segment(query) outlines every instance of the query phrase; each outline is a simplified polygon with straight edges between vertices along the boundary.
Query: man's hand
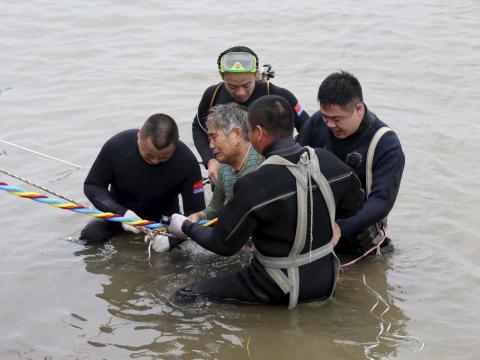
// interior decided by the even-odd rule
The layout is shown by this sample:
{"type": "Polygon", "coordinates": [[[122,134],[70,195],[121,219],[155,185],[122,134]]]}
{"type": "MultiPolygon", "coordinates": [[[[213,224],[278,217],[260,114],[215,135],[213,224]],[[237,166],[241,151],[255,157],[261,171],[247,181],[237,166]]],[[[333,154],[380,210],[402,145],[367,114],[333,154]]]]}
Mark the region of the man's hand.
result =
{"type": "Polygon", "coordinates": [[[208,173],[208,177],[213,184],[215,184],[216,183],[218,179],[219,167],[219,162],[214,158],[213,158],[209,160],[207,164],[208,173]]]}
{"type": "Polygon", "coordinates": [[[170,223],[168,227],[168,232],[180,239],[186,239],[189,237],[182,231],[182,227],[185,222],[190,220],[186,217],[180,214],[176,213],[172,215],[170,223]]]}
{"type": "Polygon", "coordinates": [[[341,236],[341,230],[337,223],[334,223],[333,234],[332,238],[332,242],[334,247],[336,246],[341,236]]]}
{"type": "Polygon", "coordinates": [[[200,212],[194,213],[188,216],[188,219],[192,222],[197,222],[201,220],[205,220],[206,218],[205,213],[201,211],[200,212]]]}
{"type": "MultiPolygon", "coordinates": [[[[131,232],[137,234],[141,232],[136,226],[129,225],[125,223],[121,223],[122,227],[125,231],[131,232]]],[[[131,210],[127,210],[124,215],[124,217],[130,217],[134,219],[133,221],[141,220],[141,218],[132,211],[131,210]]]]}

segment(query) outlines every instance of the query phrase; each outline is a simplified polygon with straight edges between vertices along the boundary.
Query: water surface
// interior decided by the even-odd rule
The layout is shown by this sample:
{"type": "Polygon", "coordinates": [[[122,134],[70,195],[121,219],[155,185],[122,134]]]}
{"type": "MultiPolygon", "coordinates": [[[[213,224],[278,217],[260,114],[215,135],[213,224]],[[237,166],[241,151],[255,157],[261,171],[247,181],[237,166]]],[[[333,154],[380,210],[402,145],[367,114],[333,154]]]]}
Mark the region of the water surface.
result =
{"type": "MultiPolygon", "coordinates": [[[[366,105],[398,133],[408,159],[399,197],[389,220],[396,251],[392,255],[368,260],[346,270],[341,277],[334,301],[328,304],[304,303],[292,311],[277,307],[220,305],[211,303],[177,304],[170,296],[182,285],[240,267],[239,259],[218,257],[192,244],[168,254],[154,254],[150,262],[142,237],[123,236],[97,247],[86,247],[75,240],[88,218],[0,192],[1,239],[0,246],[0,358],[5,359],[226,359],[266,358],[297,359],[475,359],[480,358],[478,300],[480,296],[480,271],[477,261],[480,191],[478,102],[480,98],[480,4],[476,1],[348,1],[328,5],[313,1],[265,1],[241,5],[205,1],[194,3],[148,1],[136,4],[119,0],[57,2],[46,0],[32,3],[1,1],[0,50],[0,138],[82,165],[80,170],[0,144],[0,167],[86,203],[82,188],[84,179],[102,144],[117,131],[140,126],[151,113],[162,112],[172,115],[180,124],[182,139],[193,148],[189,127],[204,88],[219,81],[215,63],[218,53],[231,45],[244,44],[255,49],[264,63],[272,63],[277,74],[274,83],[292,90],[311,114],[317,109],[316,92],[321,81],[330,73],[341,68],[355,73],[363,84],[366,105]]],[[[2,174],[0,180],[35,191],[32,187],[2,174]]]]}

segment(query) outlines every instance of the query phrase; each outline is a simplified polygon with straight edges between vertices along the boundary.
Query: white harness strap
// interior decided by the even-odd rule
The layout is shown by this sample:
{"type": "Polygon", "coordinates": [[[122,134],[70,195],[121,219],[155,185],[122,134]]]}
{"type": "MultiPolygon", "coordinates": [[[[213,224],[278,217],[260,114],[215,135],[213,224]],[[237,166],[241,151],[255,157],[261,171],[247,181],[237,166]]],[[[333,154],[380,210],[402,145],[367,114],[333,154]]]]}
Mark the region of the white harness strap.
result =
{"type": "Polygon", "coordinates": [[[375,151],[378,144],[383,135],[392,130],[387,127],[382,127],[377,130],[372,139],[369,146],[367,154],[366,165],[366,193],[367,199],[371,192],[373,173],[373,160],[375,151]]]}
{"type": "MultiPolygon", "coordinates": [[[[333,249],[332,241],[325,245],[314,250],[311,249],[311,244],[313,240],[313,223],[310,224],[310,252],[305,254],[300,254],[305,246],[308,225],[307,216],[308,211],[307,206],[309,193],[310,194],[311,214],[311,222],[313,219],[313,203],[311,178],[317,184],[325,200],[328,210],[333,234],[333,227],[335,219],[335,200],[329,184],[327,180],[321,172],[317,156],[312,148],[306,147],[308,152],[302,154],[299,162],[295,164],[279,156],[275,155],[268,158],[261,166],[268,165],[275,165],[286,166],[296,179],[297,197],[297,224],[294,242],[288,256],[286,257],[271,257],[265,256],[257,252],[256,257],[265,268],[269,274],[285,294],[290,293],[289,309],[295,307],[298,301],[300,284],[299,275],[299,267],[317,260],[332,253],[334,254],[333,249]],[[281,270],[286,268],[288,276],[281,270]]],[[[335,255],[335,284],[339,268],[339,262],[335,255]]],[[[330,297],[333,295],[333,288],[330,297]]]]}
{"type": "MultiPolygon", "coordinates": [[[[373,180],[373,160],[376,148],[381,138],[388,132],[393,131],[393,130],[387,127],[382,127],[377,130],[372,139],[369,146],[367,154],[366,165],[366,197],[368,198],[370,194],[373,180]]],[[[376,243],[380,243],[386,237],[387,221],[387,217],[378,222],[376,226],[380,232],[379,236],[383,238],[383,239],[377,238],[378,239],[376,243]]],[[[377,253],[379,253],[380,249],[378,246],[377,253]]]]}

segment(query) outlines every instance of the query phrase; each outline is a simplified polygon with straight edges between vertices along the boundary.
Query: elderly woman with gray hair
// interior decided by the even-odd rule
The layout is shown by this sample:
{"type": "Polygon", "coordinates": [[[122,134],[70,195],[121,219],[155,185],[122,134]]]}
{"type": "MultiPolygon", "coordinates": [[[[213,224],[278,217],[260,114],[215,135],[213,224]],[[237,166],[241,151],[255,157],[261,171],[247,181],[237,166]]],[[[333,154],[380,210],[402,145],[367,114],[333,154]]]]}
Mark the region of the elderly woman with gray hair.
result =
{"type": "Polygon", "coordinates": [[[247,112],[245,108],[235,102],[223,105],[219,105],[212,108],[207,118],[207,132],[210,146],[216,158],[221,164],[219,171],[219,176],[214,188],[212,199],[205,210],[193,214],[189,216],[190,220],[195,221],[206,219],[212,219],[218,216],[225,203],[233,196],[233,186],[237,180],[248,173],[257,169],[264,160],[262,156],[256,152],[249,142],[248,138],[247,117],[247,112]]]}
{"type": "MultiPolygon", "coordinates": [[[[233,188],[236,181],[243,176],[258,168],[264,159],[251,145],[248,140],[247,113],[246,109],[240,105],[234,102],[216,106],[211,109],[206,122],[210,147],[220,164],[218,180],[215,184],[212,198],[205,210],[190,215],[189,219],[194,222],[206,219],[212,219],[218,216],[226,202],[233,197],[233,188]]],[[[150,241],[155,252],[165,252],[177,246],[184,241],[159,234],[153,238],[149,235],[145,236],[145,241],[150,241]]],[[[245,260],[250,256],[241,255],[245,260]]],[[[250,252],[247,245],[246,252],[250,252]]]]}

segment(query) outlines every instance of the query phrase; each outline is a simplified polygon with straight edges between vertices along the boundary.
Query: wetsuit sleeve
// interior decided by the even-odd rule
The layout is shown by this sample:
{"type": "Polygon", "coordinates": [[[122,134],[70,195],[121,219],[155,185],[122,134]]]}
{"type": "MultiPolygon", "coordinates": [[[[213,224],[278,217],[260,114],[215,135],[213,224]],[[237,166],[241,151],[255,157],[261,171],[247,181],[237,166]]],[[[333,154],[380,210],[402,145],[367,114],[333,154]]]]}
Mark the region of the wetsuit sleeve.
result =
{"type": "Polygon", "coordinates": [[[203,186],[202,178],[200,168],[197,161],[193,154],[191,154],[190,164],[190,171],[188,171],[188,176],[182,185],[181,195],[182,197],[184,214],[187,216],[191,214],[202,210],[205,208],[205,204],[203,186]]]}
{"type": "Polygon", "coordinates": [[[308,122],[309,118],[309,117],[308,113],[304,110],[302,105],[297,101],[297,103],[294,108],[294,113],[295,113],[294,117],[295,127],[298,133],[300,132],[304,125],[308,122]]]}
{"type": "Polygon", "coordinates": [[[288,90],[271,84],[272,89],[271,93],[277,95],[284,97],[289,103],[294,111],[294,124],[296,129],[299,134],[304,124],[308,121],[309,117],[308,113],[306,112],[301,104],[293,94],[288,90]]]}
{"type": "Polygon", "coordinates": [[[207,219],[212,219],[218,216],[224,204],[225,200],[225,194],[223,178],[220,174],[219,180],[215,184],[215,189],[214,187],[213,195],[210,202],[204,211],[207,219]]]}
{"type": "Polygon", "coordinates": [[[113,212],[122,215],[129,209],[117,202],[108,189],[113,179],[112,151],[108,141],[102,148],[99,154],[94,162],[84,183],[84,192],[86,196],[95,207],[100,210],[106,212],[113,212]]]}
{"type": "Polygon", "coordinates": [[[255,196],[252,192],[252,188],[255,188],[253,182],[251,185],[247,175],[237,181],[234,186],[234,195],[231,200],[226,203],[223,211],[221,217],[215,227],[205,227],[190,222],[186,222],[183,227],[183,231],[193,240],[206,249],[223,256],[229,256],[238,252],[247,241],[257,225],[257,221],[251,210],[255,196]]]}
{"type": "Polygon", "coordinates": [[[337,218],[345,218],[353,216],[362,208],[364,200],[364,193],[361,187],[360,181],[356,174],[352,171],[349,176],[342,185],[344,189],[338,202],[336,206],[336,212],[337,218]]]}
{"type": "Polygon", "coordinates": [[[387,216],[394,204],[398,193],[405,162],[405,158],[399,141],[395,133],[389,131],[380,141],[375,152],[373,169],[372,190],[370,196],[365,202],[362,209],[354,216],[347,218],[338,220],[337,222],[341,229],[343,234],[348,235],[353,235],[358,233],[380,221],[387,216]]]}
{"type": "Polygon", "coordinates": [[[209,143],[208,138],[206,131],[206,121],[210,105],[211,98],[216,86],[208,88],[204,93],[198,107],[197,113],[193,119],[192,128],[192,135],[195,146],[202,159],[202,162],[206,168],[208,161],[214,157],[212,151],[209,147],[209,143]]]}

